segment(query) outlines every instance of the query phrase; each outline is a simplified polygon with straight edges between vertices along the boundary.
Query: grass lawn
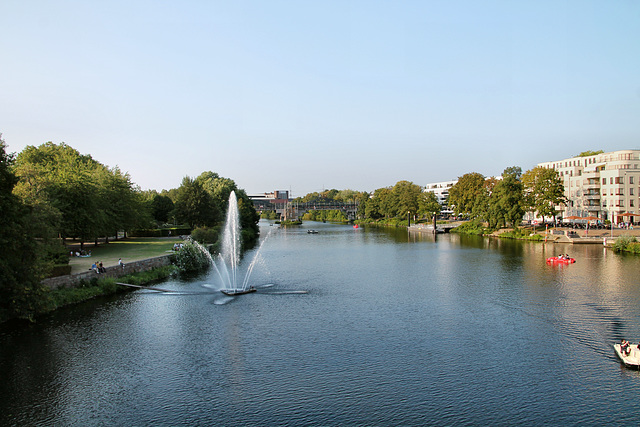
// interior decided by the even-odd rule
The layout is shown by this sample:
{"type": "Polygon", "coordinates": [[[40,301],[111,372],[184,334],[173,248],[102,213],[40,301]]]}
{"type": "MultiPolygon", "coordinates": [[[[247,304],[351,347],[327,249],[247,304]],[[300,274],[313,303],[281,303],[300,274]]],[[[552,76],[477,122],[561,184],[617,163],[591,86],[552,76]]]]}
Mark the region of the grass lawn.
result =
{"type": "Polygon", "coordinates": [[[69,263],[72,267],[72,274],[88,270],[95,261],[97,263],[101,261],[105,267],[113,266],[118,264],[118,259],[121,257],[124,263],[150,258],[171,253],[174,243],[183,241],[178,237],[174,237],[168,238],[164,237],[150,238],[130,238],[110,241],[107,245],[103,243],[97,246],[85,243],[85,250],[93,252],[91,257],[71,257],[69,263]]]}

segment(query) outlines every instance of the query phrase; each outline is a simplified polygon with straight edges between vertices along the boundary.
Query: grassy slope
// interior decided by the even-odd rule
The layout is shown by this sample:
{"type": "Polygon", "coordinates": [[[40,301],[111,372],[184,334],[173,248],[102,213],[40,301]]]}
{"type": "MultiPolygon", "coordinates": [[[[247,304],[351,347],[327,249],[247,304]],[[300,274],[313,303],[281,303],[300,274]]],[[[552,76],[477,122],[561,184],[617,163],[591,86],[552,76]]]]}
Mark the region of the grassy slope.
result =
{"type": "Polygon", "coordinates": [[[72,274],[88,270],[95,261],[97,263],[101,261],[105,267],[117,265],[119,257],[123,259],[123,263],[150,258],[171,253],[174,243],[183,241],[177,237],[171,238],[129,238],[122,240],[112,241],[107,244],[101,244],[96,247],[85,244],[85,249],[92,251],[92,256],[87,258],[79,257],[70,257],[70,264],[72,267],[72,274]]]}

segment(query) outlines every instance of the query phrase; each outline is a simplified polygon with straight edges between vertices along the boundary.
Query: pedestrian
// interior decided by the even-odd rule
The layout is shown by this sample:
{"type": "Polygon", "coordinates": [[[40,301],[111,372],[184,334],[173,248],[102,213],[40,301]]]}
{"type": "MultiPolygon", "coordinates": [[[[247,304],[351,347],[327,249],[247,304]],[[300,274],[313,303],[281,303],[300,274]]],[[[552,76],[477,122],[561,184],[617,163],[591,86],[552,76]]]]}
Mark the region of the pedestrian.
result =
{"type": "Polygon", "coordinates": [[[125,265],[122,260],[123,259],[119,258],[118,265],[121,266],[122,269],[124,270],[125,265]]]}

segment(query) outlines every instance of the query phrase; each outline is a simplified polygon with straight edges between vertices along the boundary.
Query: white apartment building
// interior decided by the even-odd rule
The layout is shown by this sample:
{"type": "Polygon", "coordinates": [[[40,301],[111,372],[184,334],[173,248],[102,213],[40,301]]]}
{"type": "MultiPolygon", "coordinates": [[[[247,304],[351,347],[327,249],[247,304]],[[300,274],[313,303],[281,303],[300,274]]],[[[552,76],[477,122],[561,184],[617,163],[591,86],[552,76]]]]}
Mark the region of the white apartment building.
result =
{"type": "MultiPolygon", "coordinates": [[[[633,217],[627,214],[640,214],[640,150],[622,150],[583,157],[575,157],[557,161],[539,163],[538,166],[556,170],[564,181],[565,196],[568,201],[563,212],[563,218],[571,216],[588,217],[596,217],[602,220],[609,220],[617,224],[623,222],[634,222],[633,217]]],[[[636,216],[635,222],[640,221],[640,216],[636,216]]]]}
{"type": "Polygon", "coordinates": [[[452,181],[449,181],[433,183],[426,184],[424,188],[424,192],[433,192],[442,208],[441,213],[445,215],[448,214],[450,215],[454,213],[447,205],[447,200],[449,193],[450,188],[457,183],[457,179],[452,181]]]}

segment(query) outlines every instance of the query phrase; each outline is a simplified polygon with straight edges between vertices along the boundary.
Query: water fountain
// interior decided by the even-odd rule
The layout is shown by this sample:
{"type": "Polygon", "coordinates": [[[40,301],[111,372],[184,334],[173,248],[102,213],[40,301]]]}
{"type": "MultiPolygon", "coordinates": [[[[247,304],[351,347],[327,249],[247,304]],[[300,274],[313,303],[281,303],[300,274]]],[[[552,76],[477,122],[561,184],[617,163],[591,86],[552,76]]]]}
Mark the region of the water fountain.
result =
{"type": "Polygon", "coordinates": [[[255,254],[247,269],[244,277],[240,283],[238,283],[238,269],[240,261],[240,251],[241,247],[240,236],[240,224],[238,206],[236,194],[232,191],[229,198],[226,220],[222,236],[221,249],[216,259],[211,258],[211,262],[219,277],[223,286],[221,292],[227,295],[232,296],[255,292],[256,288],[252,286],[248,286],[250,275],[257,261],[260,250],[266,239],[263,240],[255,254]]]}

